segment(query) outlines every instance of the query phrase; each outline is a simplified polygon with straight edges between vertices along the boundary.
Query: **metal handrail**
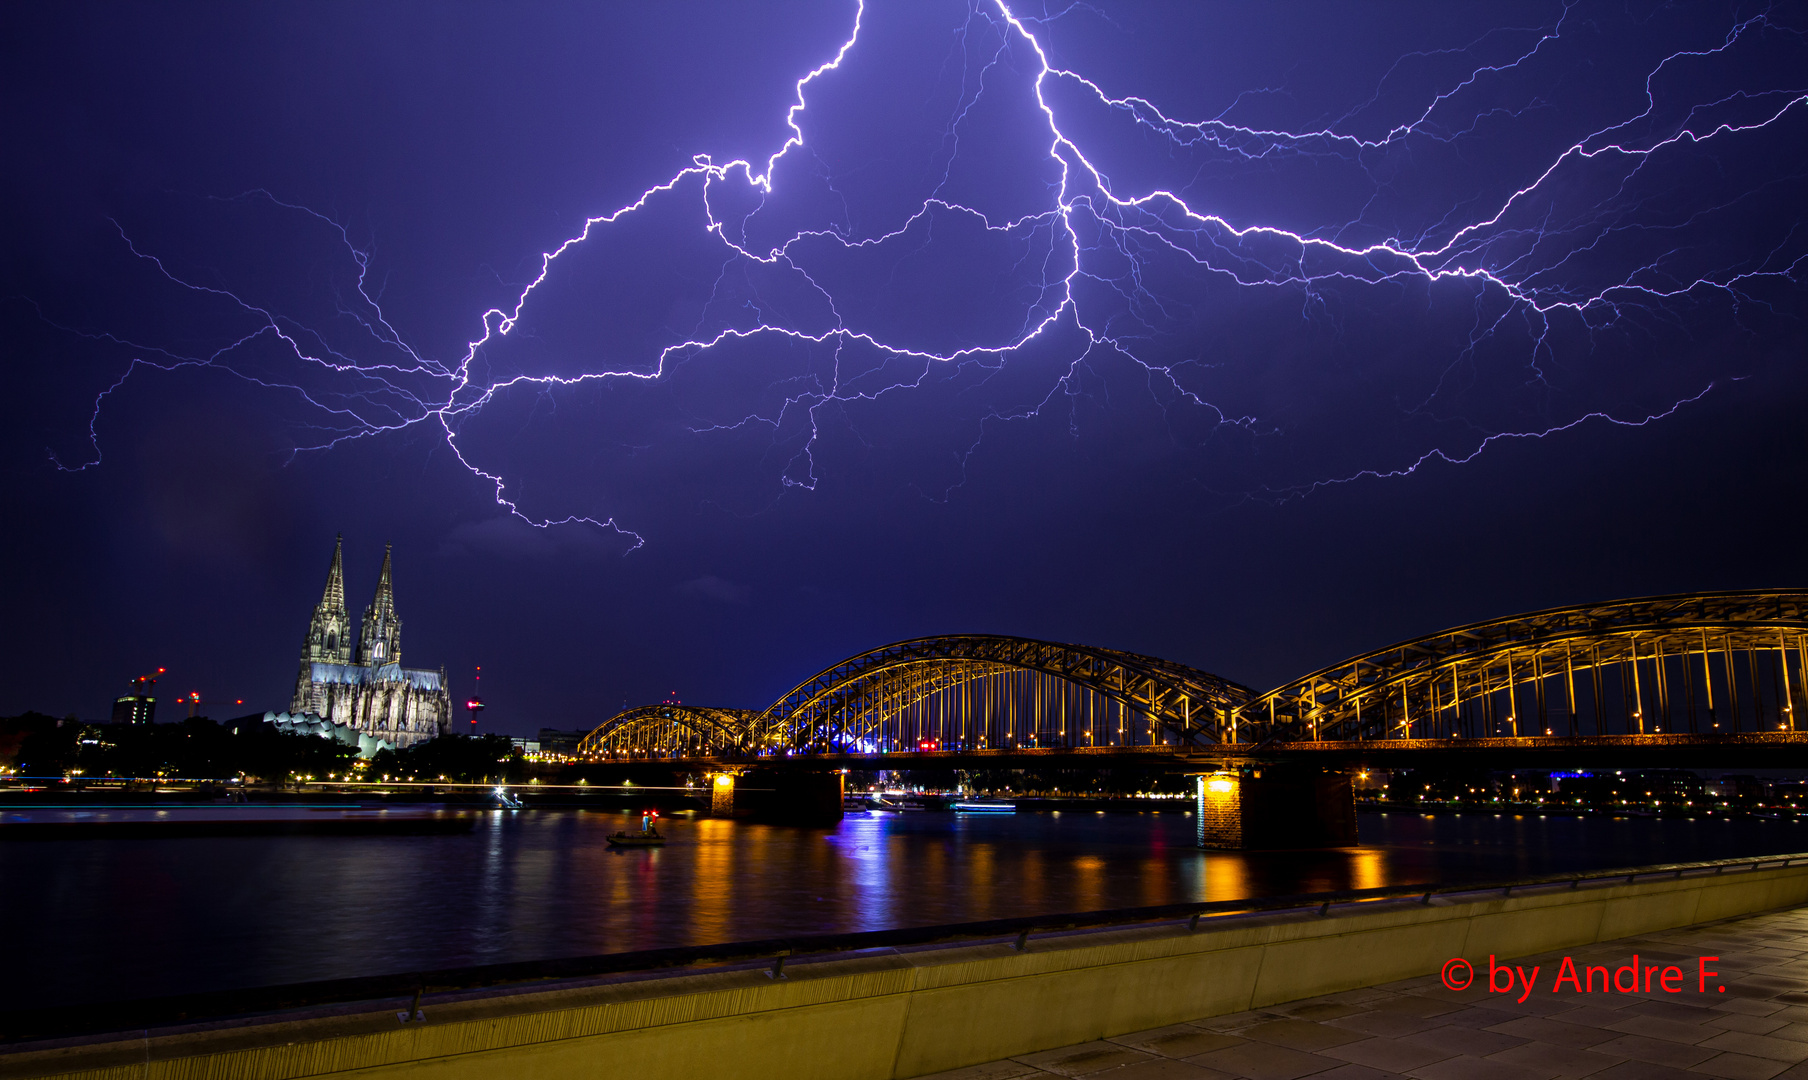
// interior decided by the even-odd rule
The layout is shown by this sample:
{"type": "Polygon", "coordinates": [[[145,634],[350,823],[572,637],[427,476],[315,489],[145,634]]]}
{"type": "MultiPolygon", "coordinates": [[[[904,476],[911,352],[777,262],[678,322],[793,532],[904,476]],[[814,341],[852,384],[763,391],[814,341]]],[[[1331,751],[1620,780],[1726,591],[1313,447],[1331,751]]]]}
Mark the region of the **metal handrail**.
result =
{"type": "Polygon", "coordinates": [[[1027,952],[1035,935],[1178,921],[1194,932],[1209,919],[1294,912],[1330,917],[1336,907],[1410,896],[1428,905],[1438,896],[1512,892],[1551,884],[1579,888],[1584,884],[1666,876],[1679,878],[1692,871],[1721,873],[1808,864],[1808,852],[1786,855],[1662,864],[1474,883],[1413,884],[1268,897],[1031,916],[944,925],[801,936],[486,965],[102,1003],[10,1011],[0,1016],[0,1044],[222,1021],[270,1013],[394,1000],[408,1005],[397,1016],[422,1021],[421,997],[509,986],[525,989],[538,984],[704,965],[769,966],[768,975],[788,980],[785,962],[801,957],[993,940],[1027,952]]]}

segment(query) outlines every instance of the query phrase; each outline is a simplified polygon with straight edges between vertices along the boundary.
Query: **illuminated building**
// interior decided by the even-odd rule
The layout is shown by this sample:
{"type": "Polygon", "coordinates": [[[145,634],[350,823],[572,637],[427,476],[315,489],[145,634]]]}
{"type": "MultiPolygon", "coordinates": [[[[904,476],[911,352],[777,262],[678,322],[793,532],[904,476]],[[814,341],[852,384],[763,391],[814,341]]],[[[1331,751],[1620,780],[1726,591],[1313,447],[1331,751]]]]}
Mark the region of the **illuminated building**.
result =
{"type": "Polygon", "coordinates": [[[579,747],[584,738],[590,733],[590,729],[563,730],[543,727],[538,731],[538,743],[542,752],[570,755],[575,756],[579,751],[579,747]]]}
{"type": "Polygon", "coordinates": [[[156,704],[154,693],[158,675],[165,670],[160,667],[156,673],[139,677],[133,680],[130,693],[115,699],[110,720],[115,724],[153,724],[156,704]]]}
{"type": "Polygon", "coordinates": [[[289,711],[292,715],[308,713],[403,748],[447,732],[452,714],[444,671],[401,667],[400,624],[393,597],[391,555],[387,546],[373,602],[365,610],[355,650],[344,595],[341,537],[336,543],[323,596],[316,607],[303,644],[298,677],[289,711]]]}

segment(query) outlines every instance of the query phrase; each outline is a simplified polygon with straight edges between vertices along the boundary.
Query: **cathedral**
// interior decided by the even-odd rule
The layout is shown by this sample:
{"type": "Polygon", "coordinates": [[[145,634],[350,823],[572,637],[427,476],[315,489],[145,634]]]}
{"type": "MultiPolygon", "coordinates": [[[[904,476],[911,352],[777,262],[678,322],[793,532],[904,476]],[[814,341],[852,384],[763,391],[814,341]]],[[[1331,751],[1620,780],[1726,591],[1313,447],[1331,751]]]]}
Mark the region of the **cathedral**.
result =
{"type": "Polygon", "coordinates": [[[310,713],[401,749],[448,732],[453,718],[444,671],[401,667],[400,624],[394,605],[390,552],[387,546],[374,598],[365,611],[355,649],[344,597],[341,536],[336,544],[323,597],[317,605],[302,648],[300,669],[289,712],[294,715],[310,713]]]}

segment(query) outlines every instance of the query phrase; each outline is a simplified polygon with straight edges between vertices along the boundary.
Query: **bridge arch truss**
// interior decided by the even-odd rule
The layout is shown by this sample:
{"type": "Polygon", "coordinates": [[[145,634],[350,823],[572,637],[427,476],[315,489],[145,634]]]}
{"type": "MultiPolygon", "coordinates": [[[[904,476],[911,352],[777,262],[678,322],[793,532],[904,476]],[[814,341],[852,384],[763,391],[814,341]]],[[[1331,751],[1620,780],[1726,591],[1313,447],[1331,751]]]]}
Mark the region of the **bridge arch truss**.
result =
{"type": "Polygon", "coordinates": [[[1238,711],[1229,741],[1268,744],[1344,741],[1748,732],[1805,729],[1798,719],[1808,692],[1808,592],[1747,591],[1674,595],[1553,609],[1459,627],[1343,661],[1255,697],[1238,711]]]}
{"type": "Polygon", "coordinates": [[[1233,709],[1250,699],[1251,689],[1181,664],[1127,652],[997,635],[954,635],[902,641],[849,658],[807,679],[762,712],[663,705],[630,709],[606,721],[580,743],[579,755],[602,758],[747,756],[831,752],[882,752],[917,749],[926,743],[943,750],[1212,744],[1223,736],[1233,709]]]}
{"type": "Polygon", "coordinates": [[[940,749],[1166,745],[1202,745],[1219,741],[1232,711],[1253,694],[1247,687],[1184,665],[1128,652],[998,635],[954,635],[905,640],[852,657],[805,680],[761,714],[761,723],[788,752],[886,752],[933,743],[940,749]]]}
{"type": "Polygon", "coordinates": [[[579,742],[578,752],[581,756],[616,758],[650,757],[675,758],[754,752],[763,741],[758,721],[759,711],[688,706],[679,704],[660,704],[629,709],[610,718],[579,742]]]}

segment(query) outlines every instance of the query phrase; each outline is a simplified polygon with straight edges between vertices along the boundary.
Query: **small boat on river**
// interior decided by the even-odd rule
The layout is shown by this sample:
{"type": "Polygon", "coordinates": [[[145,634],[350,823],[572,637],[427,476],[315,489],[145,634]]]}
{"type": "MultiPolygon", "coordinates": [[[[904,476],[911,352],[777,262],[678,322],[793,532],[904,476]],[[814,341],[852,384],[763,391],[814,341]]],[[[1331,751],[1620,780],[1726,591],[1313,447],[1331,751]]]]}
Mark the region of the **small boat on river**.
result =
{"type": "Polygon", "coordinates": [[[653,847],[662,846],[667,840],[654,826],[653,822],[657,815],[650,812],[642,817],[642,830],[637,833],[619,831],[607,837],[608,844],[615,847],[653,847]]]}
{"type": "Polygon", "coordinates": [[[1015,813],[1017,808],[1014,803],[995,799],[975,799],[953,802],[952,809],[958,813],[1015,813]]]}
{"type": "Polygon", "coordinates": [[[620,847],[645,847],[662,846],[667,839],[655,829],[649,829],[639,833],[631,833],[620,831],[607,837],[607,841],[610,845],[620,847]]]}

